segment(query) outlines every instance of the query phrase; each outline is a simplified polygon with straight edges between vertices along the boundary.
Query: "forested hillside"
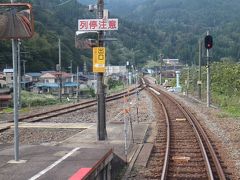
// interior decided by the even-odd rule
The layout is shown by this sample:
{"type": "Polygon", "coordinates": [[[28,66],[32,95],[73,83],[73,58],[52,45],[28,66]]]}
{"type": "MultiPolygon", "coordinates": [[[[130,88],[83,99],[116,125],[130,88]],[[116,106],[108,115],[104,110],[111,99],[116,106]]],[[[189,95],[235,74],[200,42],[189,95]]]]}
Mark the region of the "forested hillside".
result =
{"type": "MultiPolygon", "coordinates": [[[[199,1],[185,0],[134,0],[130,1],[124,0],[105,0],[105,5],[110,8],[111,17],[115,17],[119,16],[119,30],[107,34],[108,37],[118,38],[118,41],[107,43],[108,63],[116,65],[122,65],[129,61],[136,62],[140,65],[151,59],[155,60],[159,59],[159,54],[163,53],[165,58],[179,58],[181,62],[191,64],[197,64],[198,54],[198,41],[203,38],[208,29],[213,36],[214,40],[214,45],[212,51],[213,60],[218,61],[221,59],[232,59],[237,62],[240,58],[240,3],[236,0],[227,1],[221,0],[203,0],[199,1]]],[[[33,4],[33,8],[35,21],[35,36],[30,40],[24,40],[21,47],[22,55],[22,59],[27,60],[26,66],[28,71],[37,71],[41,70],[54,69],[58,61],[58,38],[62,39],[62,58],[63,65],[66,70],[70,66],[70,62],[73,61],[73,65],[83,67],[83,60],[87,60],[88,69],[91,69],[91,50],[79,50],[75,49],[74,44],[75,31],[77,30],[77,20],[85,18],[95,18],[95,13],[89,12],[87,6],[78,3],[93,4],[97,2],[96,0],[28,0],[33,4]]],[[[11,45],[10,41],[0,41],[0,69],[11,65],[11,45]]]]}
{"type": "MultiPolygon", "coordinates": [[[[35,71],[55,69],[56,65],[58,62],[58,38],[60,38],[62,43],[62,58],[63,68],[67,71],[72,60],[74,67],[80,64],[81,70],[83,66],[83,60],[87,60],[88,69],[91,70],[91,50],[83,50],[75,49],[74,44],[75,33],[77,30],[77,20],[80,19],[95,18],[95,13],[89,12],[87,6],[80,5],[77,0],[68,1],[54,0],[49,1],[47,0],[33,0],[29,1],[33,4],[33,8],[35,23],[35,36],[30,40],[23,40],[21,46],[21,59],[27,60],[26,67],[26,71],[35,71]]],[[[138,61],[139,63],[143,63],[149,55],[156,54],[158,53],[158,41],[156,41],[157,34],[156,34],[150,29],[146,28],[142,25],[138,25],[134,23],[129,23],[119,18],[119,30],[107,35],[109,37],[117,38],[117,41],[108,43],[108,63],[116,65],[125,65],[127,61],[138,61]]],[[[12,60],[11,53],[11,42],[9,41],[0,41],[0,68],[2,69],[7,66],[11,67],[12,60]]]]}
{"type": "Polygon", "coordinates": [[[203,0],[199,1],[185,0],[150,0],[137,6],[134,11],[130,12],[124,17],[143,24],[153,26],[153,28],[157,28],[160,35],[161,36],[159,40],[161,44],[159,47],[167,57],[178,57],[183,62],[194,63],[197,58],[197,44],[199,39],[203,37],[208,29],[213,36],[214,40],[213,56],[215,61],[225,57],[239,61],[240,57],[240,4],[238,0],[224,1],[226,0],[203,0]]]}

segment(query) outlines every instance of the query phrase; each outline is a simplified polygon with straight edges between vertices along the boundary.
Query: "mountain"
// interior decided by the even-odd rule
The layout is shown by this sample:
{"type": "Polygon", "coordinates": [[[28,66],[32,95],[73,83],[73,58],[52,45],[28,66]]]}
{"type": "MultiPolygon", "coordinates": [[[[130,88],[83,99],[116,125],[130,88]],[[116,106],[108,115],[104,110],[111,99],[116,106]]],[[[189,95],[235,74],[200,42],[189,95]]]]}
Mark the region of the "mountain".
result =
{"type": "MultiPolygon", "coordinates": [[[[68,0],[64,1],[60,0],[33,0],[29,1],[33,4],[33,9],[35,25],[35,34],[33,38],[29,40],[23,40],[21,44],[21,59],[27,60],[26,67],[26,71],[55,70],[58,63],[58,39],[61,38],[62,59],[63,69],[68,70],[72,61],[75,68],[79,64],[82,70],[83,65],[83,61],[87,61],[88,70],[91,71],[92,61],[92,54],[91,50],[82,50],[76,49],[74,44],[75,33],[77,30],[77,19],[88,19],[95,18],[95,13],[89,12],[87,7],[78,3],[76,0],[68,0]]],[[[136,60],[138,64],[143,64],[146,60],[149,54],[157,54],[158,42],[155,41],[156,33],[150,29],[146,28],[142,25],[128,22],[120,18],[119,19],[119,30],[111,33],[107,33],[108,37],[118,38],[116,42],[111,42],[107,43],[108,63],[114,65],[125,65],[127,61],[132,61],[132,63],[136,60]]],[[[11,67],[12,60],[11,49],[11,41],[0,41],[0,70],[7,66],[11,67]]]]}
{"type": "Polygon", "coordinates": [[[122,1],[122,6],[114,6],[119,9],[112,11],[126,20],[141,24],[146,27],[155,31],[159,34],[158,39],[160,45],[158,50],[166,56],[164,57],[179,58],[182,62],[191,64],[197,61],[198,42],[200,38],[202,41],[208,29],[209,30],[214,39],[214,46],[211,52],[214,60],[219,60],[226,57],[235,59],[237,62],[240,58],[240,5],[239,0],[233,0],[229,1],[221,0],[203,0],[199,1],[187,0],[149,0],[134,4],[134,9],[129,8],[128,2],[129,3],[133,1],[126,2],[122,1]],[[120,13],[122,9],[124,13],[120,13]],[[123,7],[125,6],[124,11],[123,7]]]}

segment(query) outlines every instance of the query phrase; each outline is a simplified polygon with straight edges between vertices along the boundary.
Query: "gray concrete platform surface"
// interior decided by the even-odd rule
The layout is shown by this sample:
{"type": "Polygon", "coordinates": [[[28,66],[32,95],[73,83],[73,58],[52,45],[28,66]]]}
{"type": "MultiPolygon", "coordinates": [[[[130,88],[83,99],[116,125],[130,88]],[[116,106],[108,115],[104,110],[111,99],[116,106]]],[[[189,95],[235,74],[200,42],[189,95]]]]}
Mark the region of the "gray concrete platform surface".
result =
{"type": "Polygon", "coordinates": [[[134,144],[132,141],[127,143],[129,148],[127,158],[125,154],[124,124],[118,124],[108,123],[107,126],[108,139],[105,141],[97,141],[96,125],[91,125],[85,130],[57,144],[37,145],[20,145],[20,159],[27,161],[24,163],[9,163],[10,160],[14,159],[13,147],[9,148],[0,149],[0,179],[7,180],[43,179],[67,179],[82,168],[91,168],[112,148],[114,153],[123,159],[130,161],[137,149],[139,144],[143,143],[149,124],[145,123],[134,124],[133,126],[134,144]]]}

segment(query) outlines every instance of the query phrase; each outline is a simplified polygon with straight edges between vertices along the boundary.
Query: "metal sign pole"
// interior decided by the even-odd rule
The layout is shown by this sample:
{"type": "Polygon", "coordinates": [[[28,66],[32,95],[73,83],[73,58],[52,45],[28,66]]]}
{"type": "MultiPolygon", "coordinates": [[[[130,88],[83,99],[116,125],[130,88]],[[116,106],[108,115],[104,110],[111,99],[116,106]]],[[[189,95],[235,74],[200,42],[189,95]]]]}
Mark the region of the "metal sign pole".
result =
{"type": "Polygon", "coordinates": [[[59,50],[59,99],[61,103],[62,101],[62,71],[61,56],[61,40],[60,37],[58,42],[59,50]]]}
{"type": "Polygon", "coordinates": [[[18,67],[18,101],[19,111],[21,108],[21,63],[20,52],[21,54],[20,49],[21,42],[19,38],[17,44],[17,50],[18,48],[17,53],[18,67]]]}
{"type": "MultiPolygon", "coordinates": [[[[19,161],[19,139],[18,122],[18,79],[17,74],[18,76],[17,67],[17,41],[13,39],[12,40],[12,51],[13,69],[13,93],[14,101],[13,99],[14,105],[14,157],[15,161],[19,161]]],[[[11,3],[13,3],[13,0],[11,0],[11,3]]]]}
{"type": "Polygon", "coordinates": [[[19,139],[18,122],[18,116],[19,118],[18,111],[18,88],[17,65],[17,44],[16,40],[12,40],[12,50],[13,68],[13,90],[14,96],[13,94],[14,100],[14,153],[15,161],[19,161],[19,139]]]}
{"type": "MultiPolygon", "coordinates": [[[[104,73],[97,73],[97,91],[98,109],[98,115],[97,128],[98,140],[106,140],[107,136],[106,127],[106,117],[105,102],[105,98],[104,81],[104,73]]],[[[98,18],[101,19],[103,18],[104,0],[98,0],[97,6],[98,10],[98,18]]],[[[104,32],[103,31],[99,31],[99,37],[98,44],[99,42],[99,47],[104,47],[104,43],[103,40],[104,36],[104,32]]]]}
{"type": "Polygon", "coordinates": [[[77,98],[77,102],[79,102],[79,66],[77,66],[77,94],[76,92],[77,98]]]}

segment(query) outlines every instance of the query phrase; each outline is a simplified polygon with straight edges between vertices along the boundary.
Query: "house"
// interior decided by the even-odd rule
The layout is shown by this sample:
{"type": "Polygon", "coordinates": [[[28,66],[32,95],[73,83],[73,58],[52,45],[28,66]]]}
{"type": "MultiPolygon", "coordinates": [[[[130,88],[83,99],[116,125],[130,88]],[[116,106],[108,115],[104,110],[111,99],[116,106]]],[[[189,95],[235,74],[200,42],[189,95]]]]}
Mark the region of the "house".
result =
{"type": "Polygon", "coordinates": [[[10,101],[12,100],[12,96],[10,95],[11,91],[10,89],[0,89],[0,109],[7,107],[10,105],[10,101]]]}
{"type": "Polygon", "coordinates": [[[5,76],[6,86],[10,88],[13,87],[13,69],[5,69],[4,68],[3,73],[4,78],[5,76]]]}
{"type": "Polygon", "coordinates": [[[2,95],[0,93],[0,109],[3,108],[5,108],[9,106],[10,104],[10,102],[12,98],[12,96],[8,94],[2,95]]]}
{"type": "Polygon", "coordinates": [[[43,74],[35,72],[30,72],[32,73],[26,73],[24,77],[24,80],[29,82],[33,82],[34,83],[39,82],[40,78],[40,76],[43,74]]]}
{"type": "Polygon", "coordinates": [[[43,72],[41,76],[39,77],[39,81],[36,85],[36,88],[37,86],[39,92],[45,92],[49,93],[54,94],[58,93],[60,85],[60,81],[61,82],[62,88],[62,94],[66,94],[73,93],[74,90],[73,89],[77,87],[77,83],[73,83],[72,80],[72,74],[70,74],[65,72],[49,71],[45,71],[47,72],[43,72]]]}
{"type": "Polygon", "coordinates": [[[0,72],[0,88],[2,88],[6,87],[6,79],[3,72],[0,72]]]}

